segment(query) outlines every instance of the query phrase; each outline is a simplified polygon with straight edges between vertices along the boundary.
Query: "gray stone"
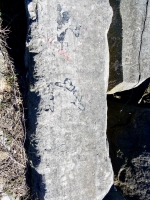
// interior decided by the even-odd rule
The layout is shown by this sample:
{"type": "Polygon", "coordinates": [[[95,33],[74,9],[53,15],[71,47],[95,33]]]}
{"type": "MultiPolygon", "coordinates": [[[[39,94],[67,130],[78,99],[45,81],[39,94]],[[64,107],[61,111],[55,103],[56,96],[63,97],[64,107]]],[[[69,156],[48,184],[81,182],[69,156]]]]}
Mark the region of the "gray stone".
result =
{"type": "Polygon", "coordinates": [[[149,77],[150,73],[149,74],[150,68],[150,60],[149,56],[150,46],[148,42],[150,37],[150,25],[149,21],[150,11],[150,7],[149,0],[119,0],[121,1],[115,0],[110,0],[110,2],[114,12],[113,20],[108,35],[111,55],[110,60],[110,74],[109,81],[108,94],[110,94],[130,89],[136,87],[149,77]]]}
{"type": "Polygon", "coordinates": [[[106,195],[113,183],[113,174],[108,152],[108,146],[106,142],[107,108],[106,93],[108,82],[109,60],[109,54],[107,40],[107,34],[111,20],[112,15],[112,11],[108,0],[76,1],[63,1],[36,0],[30,1],[26,0],[25,2],[27,9],[29,24],[29,29],[27,41],[26,64],[29,69],[30,90],[28,103],[29,107],[29,123],[28,138],[31,144],[28,150],[32,167],[32,192],[33,198],[39,197],[39,199],[56,200],[101,200],[106,195]]]}

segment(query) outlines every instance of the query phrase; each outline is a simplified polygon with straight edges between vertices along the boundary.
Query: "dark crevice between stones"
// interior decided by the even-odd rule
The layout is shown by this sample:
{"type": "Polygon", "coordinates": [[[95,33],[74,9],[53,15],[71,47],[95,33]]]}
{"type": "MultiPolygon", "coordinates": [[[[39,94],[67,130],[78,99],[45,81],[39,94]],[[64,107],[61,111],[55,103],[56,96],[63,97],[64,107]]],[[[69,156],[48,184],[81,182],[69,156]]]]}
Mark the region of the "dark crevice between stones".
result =
{"type": "Polygon", "coordinates": [[[141,35],[140,47],[139,51],[138,60],[139,70],[138,68],[139,72],[139,77],[138,84],[140,82],[141,76],[141,66],[140,62],[141,58],[141,53],[143,41],[143,36],[145,29],[146,19],[147,21],[148,8],[149,0],[147,0],[146,5],[145,20],[144,18],[143,29],[141,35]]]}
{"type": "Polygon", "coordinates": [[[117,198],[119,200],[124,199],[128,200],[149,199],[150,195],[149,193],[145,194],[146,195],[140,194],[140,190],[142,194],[143,188],[148,192],[150,184],[146,182],[149,178],[146,174],[150,174],[150,168],[148,163],[150,158],[150,147],[149,143],[150,133],[150,77],[137,87],[133,89],[122,92],[119,92],[111,95],[107,95],[108,114],[107,129],[107,136],[109,143],[109,152],[115,177],[114,183],[115,185],[115,189],[111,189],[104,199],[105,200],[113,199],[117,198]],[[142,174],[142,179],[138,174],[142,174]],[[131,187],[135,189],[127,189],[131,187]],[[127,185],[123,186],[124,182],[127,185]],[[139,190],[138,192],[133,191],[135,190],[139,190]],[[122,185],[119,184],[122,183],[122,185]]]}
{"type": "Polygon", "coordinates": [[[149,177],[150,169],[149,165],[150,153],[150,146],[149,142],[150,136],[150,77],[137,87],[133,89],[122,92],[119,92],[111,95],[107,95],[108,114],[107,129],[107,136],[109,143],[109,152],[111,160],[114,173],[114,184],[118,191],[122,193],[122,194],[126,200],[145,199],[149,199],[150,197],[149,189],[150,185],[149,177]]]}
{"type": "Polygon", "coordinates": [[[150,85],[150,78],[147,79],[137,87],[132,89],[121,92],[119,92],[109,95],[107,95],[107,100],[110,101],[114,101],[120,103],[124,104],[123,105],[122,109],[125,109],[126,107],[126,105],[131,105],[141,107],[150,108],[150,96],[148,91],[147,91],[150,85]]]}
{"type": "MultiPolygon", "coordinates": [[[[150,144],[149,146],[150,131],[150,78],[149,78],[136,88],[122,92],[120,92],[107,96],[108,109],[107,136],[109,143],[109,152],[112,164],[115,177],[114,183],[117,190],[122,193],[122,194],[126,200],[150,199],[150,194],[149,189],[150,185],[149,180],[150,168],[148,163],[150,158],[150,144]]],[[[111,190],[105,198],[104,200],[115,199],[118,194],[115,190],[111,190]]]]}
{"type": "Polygon", "coordinates": [[[122,62],[122,19],[120,13],[120,0],[109,0],[110,6],[112,7],[113,11],[113,15],[112,20],[108,33],[108,39],[110,58],[110,63],[109,76],[109,80],[108,91],[110,91],[113,87],[117,85],[123,81],[123,77],[122,62]]]}
{"type": "MultiPolygon", "coordinates": [[[[10,31],[7,41],[8,48],[7,48],[9,55],[12,59],[14,64],[15,70],[15,74],[17,75],[17,79],[19,84],[20,90],[23,100],[24,113],[25,117],[26,136],[25,147],[28,158],[32,164],[27,163],[26,181],[29,188],[29,193],[26,195],[29,197],[24,197],[21,199],[39,199],[41,195],[37,195],[36,192],[37,191],[44,191],[45,185],[41,184],[42,178],[33,167],[38,165],[40,161],[39,155],[37,156],[36,146],[36,142],[34,139],[31,143],[31,132],[35,131],[36,123],[36,117],[37,113],[32,109],[29,114],[29,107],[30,99],[28,101],[29,82],[28,73],[29,75],[28,69],[25,65],[25,59],[26,45],[25,47],[27,32],[27,21],[25,5],[24,0],[0,0],[0,16],[3,21],[2,24],[3,28],[7,27],[10,31]],[[34,181],[34,177],[39,184],[33,187],[37,189],[35,191],[32,190],[32,184],[34,181]],[[33,121],[29,123],[28,116],[31,113],[33,121]],[[42,188],[38,188],[40,184],[42,188]],[[31,126],[32,123],[32,128],[31,126]]],[[[36,99],[35,103],[37,108],[38,101],[37,94],[30,94],[30,98],[32,98],[36,99]]],[[[31,68],[30,74],[33,74],[33,68],[31,68]]]]}
{"type": "MultiPolygon", "coordinates": [[[[112,7],[113,13],[112,21],[107,35],[108,39],[109,51],[110,58],[109,65],[109,78],[108,91],[123,81],[123,77],[122,60],[122,19],[120,13],[120,0],[109,0],[110,6],[112,7]]],[[[117,190],[115,186],[113,185],[108,193],[103,200],[122,200],[124,199],[120,192],[118,191],[117,190]]],[[[108,97],[113,98],[113,95],[108,95],[108,97]]]]}
{"type": "MultiPolygon", "coordinates": [[[[46,186],[44,182],[44,176],[38,173],[35,169],[36,168],[37,168],[41,161],[41,158],[37,149],[37,145],[38,141],[36,137],[36,132],[37,118],[39,114],[38,111],[38,107],[41,99],[38,93],[33,91],[30,91],[29,89],[28,96],[28,116],[30,120],[28,122],[27,134],[27,138],[26,142],[27,148],[26,146],[28,157],[30,161],[29,176],[30,174],[29,181],[31,190],[32,200],[44,200],[44,198],[46,190],[46,186]]],[[[30,66],[29,70],[28,71],[29,81],[30,85],[34,86],[35,82],[36,82],[38,77],[36,77],[36,75],[34,71],[34,56],[37,54],[29,52],[31,53],[29,55],[27,52],[28,56],[28,66],[30,66]]]]}

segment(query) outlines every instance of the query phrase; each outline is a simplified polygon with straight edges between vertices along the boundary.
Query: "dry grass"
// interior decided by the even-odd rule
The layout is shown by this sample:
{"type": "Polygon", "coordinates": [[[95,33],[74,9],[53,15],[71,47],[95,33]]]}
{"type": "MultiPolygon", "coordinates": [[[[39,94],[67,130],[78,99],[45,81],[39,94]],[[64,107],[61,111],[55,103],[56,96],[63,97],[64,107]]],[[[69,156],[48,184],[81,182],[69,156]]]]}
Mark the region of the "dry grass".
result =
{"type": "Polygon", "coordinates": [[[1,50],[3,47],[7,47],[6,39],[8,38],[9,30],[10,29],[4,28],[3,30],[2,25],[2,21],[0,17],[0,46],[1,50]]]}
{"type": "Polygon", "coordinates": [[[24,146],[25,138],[24,113],[21,95],[20,94],[16,76],[14,71],[14,67],[13,62],[8,55],[6,47],[7,47],[6,39],[7,39],[9,32],[8,28],[3,29],[1,25],[2,23],[0,20],[0,53],[2,53],[3,58],[4,62],[2,67],[1,65],[0,68],[4,68],[2,73],[3,79],[0,77],[1,82],[0,99],[0,158],[1,156],[0,163],[0,196],[4,192],[8,194],[12,194],[15,198],[19,197],[19,199],[27,194],[28,189],[26,185],[26,179],[25,175],[26,171],[26,166],[27,158],[25,152],[24,146]]]}

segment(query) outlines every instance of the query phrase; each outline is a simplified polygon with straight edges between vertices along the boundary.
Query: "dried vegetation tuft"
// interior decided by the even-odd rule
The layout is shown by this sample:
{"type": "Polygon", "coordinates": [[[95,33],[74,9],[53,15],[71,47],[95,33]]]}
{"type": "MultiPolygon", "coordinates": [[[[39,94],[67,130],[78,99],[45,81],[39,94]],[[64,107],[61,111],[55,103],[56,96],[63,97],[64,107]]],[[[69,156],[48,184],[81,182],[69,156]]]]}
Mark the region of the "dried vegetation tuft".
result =
{"type": "Polygon", "coordinates": [[[23,107],[22,98],[20,94],[16,76],[12,59],[9,56],[7,50],[7,45],[6,40],[10,31],[6,28],[2,28],[2,22],[0,18],[0,89],[1,87],[0,94],[0,173],[0,200],[3,193],[5,193],[13,195],[13,199],[20,199],[27,194],[28,189],[26,183],[26,176],[25,178],[26,170],[26,166],[27,158],[25,152],[24,146],[25,138],[24,113],[23,107]]]}

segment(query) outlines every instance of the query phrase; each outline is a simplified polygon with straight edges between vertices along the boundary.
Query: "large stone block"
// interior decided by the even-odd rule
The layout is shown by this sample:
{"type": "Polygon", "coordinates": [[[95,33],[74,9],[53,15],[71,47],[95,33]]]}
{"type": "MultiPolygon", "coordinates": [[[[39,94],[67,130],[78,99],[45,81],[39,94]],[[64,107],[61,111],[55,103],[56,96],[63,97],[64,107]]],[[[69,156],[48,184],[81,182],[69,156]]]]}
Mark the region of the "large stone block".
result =
{"type": "Polygon", "coordinates": [[[150,37],[150,25],[149,21],[150,13],[150,5],[148,0],[131,0],[133,1],[127,0],[110,0],[110,3],[113,9],[114,13],[108,36],[109,40],[111,58],[110,56],[110,72],[109,81],[108,94],[110,94],[126,90],[131,89],[137,86],[145,80],[150,77],[150,58],[149,54],[150,50],[150,46],[148,42],[150,37]]]}
{"type": "Polygon", "coordinates": [[[109,60],[109,55],[107,39],[107,34],[111,20],[112,15],[112,11],[108,0],[76,1],[70,0],[52,1],[46,0],[30,1],[26,0],[26,2],[29,24],[29,31],[27,41],[28,51],[26,55],[26,64],[29,69],[30,90],[29,95],[29,126],[28,135],[29,139],[32,144],[29,149],[30,154],[30,158],[33,164],[32,193],[42,199],[65,200],[101,200],[106,195],[113,183],[113,174],[108,152],[108,146],[106,140],[107,108],[106,95],[108,82],[109,60]]]}

